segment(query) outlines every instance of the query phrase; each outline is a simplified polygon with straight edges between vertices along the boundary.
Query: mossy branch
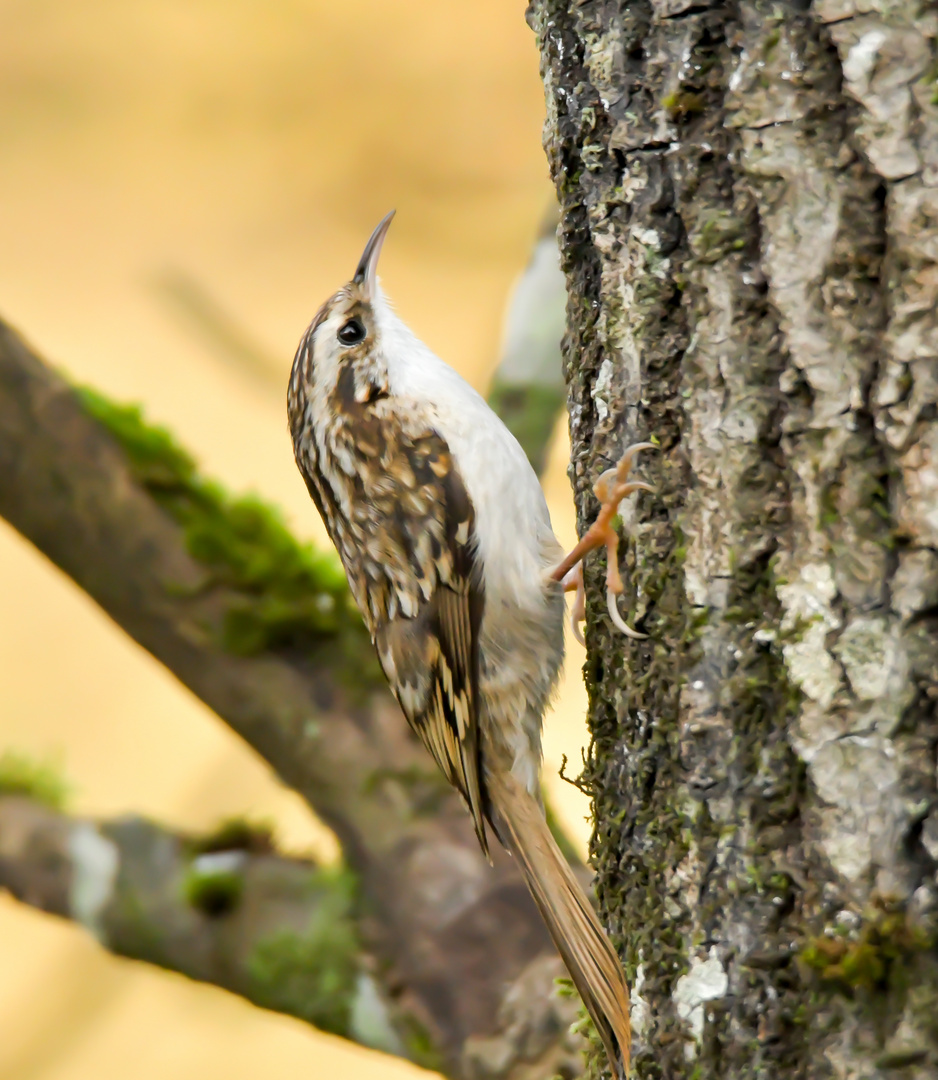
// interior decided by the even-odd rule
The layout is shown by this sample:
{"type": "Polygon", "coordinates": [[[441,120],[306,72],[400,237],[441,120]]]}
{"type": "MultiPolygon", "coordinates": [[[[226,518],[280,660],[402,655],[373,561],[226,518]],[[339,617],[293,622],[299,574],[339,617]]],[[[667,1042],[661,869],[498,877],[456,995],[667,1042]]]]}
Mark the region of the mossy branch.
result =
{"type": "Polygon", "coordinates": [[[60,810],[64,807],[70,787],[54,761],[38,761],[20,752],[8,749],[0,753],[0,796],[21,796],[30,798],[53,809],[60,810]]]}
{"type": "Polygon", "coordinates": [[[229,825],[216,836],[197,838],[180,835],[142,818],[128,817],[106,823],[69,817],[33,798],[0,794],[0,889],[41,910],[84,924],[114,954],[146,962],[228,990],[260,1006],[298,1017],[327,1031],[395,1053],[403,1051],[379,989],[365,970],[357,923],[357,880],[351,871],[278,855],[270,843],[254,844],[252,829],[229,825]]]}
{"type": "Polygon", "coordinates": [[[301,544],[289,533],[277,509],[255,496],[232,497],[219,484],[200,476],[195,462],[166,429],[146,422],[138,405],[117,405],[90,387],[75,389],[83,408],[110,432],[124,450],[133,476],[182,527],[188,552],[207,569],[203,589],[219,583],[237,591],[240,598],[225,611],[220,638],[222,648],[248,656],[276,646],[313,647],[321,638],[360,627],[360,620],[350,598],[344,573],[335,552],[319,552],[310,544],[301,544]]]}

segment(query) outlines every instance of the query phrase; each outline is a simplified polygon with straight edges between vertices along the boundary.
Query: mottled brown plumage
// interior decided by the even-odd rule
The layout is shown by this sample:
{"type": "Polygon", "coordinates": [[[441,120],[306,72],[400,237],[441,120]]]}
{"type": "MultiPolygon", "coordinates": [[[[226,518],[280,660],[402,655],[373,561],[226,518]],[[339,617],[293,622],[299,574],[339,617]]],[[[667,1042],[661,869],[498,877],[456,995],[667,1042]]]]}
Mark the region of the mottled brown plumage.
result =
{"type": "MultiPolygon", "coordinates": [[[[474,511],[446,444],[438,434],[412,415],[403,414],[368,361],[371,333],[349,351],[334,388],[328,394],[328,421],[318,433],[305,423],[300,393],[292,387],[312,380],[310,344],[318,315],[296,354],[299,377],[291,382],[290,407],[291,427],[301,473],[344,563],[352,593],[375,643],[382,666],[410,722],[447,777],[468,803],[482,847],[487,851],[477,732],[478,634],[484,600],[481,577],[474,565],[474,511]]],[[[371,322],[357,296],[362,287],[353,282],[347,289],[349,318],[371,322]]]]}

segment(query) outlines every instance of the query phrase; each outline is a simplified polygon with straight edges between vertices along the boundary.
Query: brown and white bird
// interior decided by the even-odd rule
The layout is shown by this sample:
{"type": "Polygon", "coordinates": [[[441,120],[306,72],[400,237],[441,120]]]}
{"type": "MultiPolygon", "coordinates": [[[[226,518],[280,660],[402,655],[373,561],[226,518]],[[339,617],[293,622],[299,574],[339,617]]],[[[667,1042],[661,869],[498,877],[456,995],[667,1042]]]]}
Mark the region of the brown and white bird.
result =
{"type": "Polygon", "coordinates": [[[299,343],[289,384],[288,411],[297,464],[346,569],[351,590],[371,634],[384,672],[410,724],[467,804],[482,848],[488,854],[487,825],[515,857],[616,1071],[627,1072],[630,1052],[629,990],[618,958],[547,826],[540,798],[541,721],[563,660],[563,587],[582,587],[575,565],[585,552],[604,543],[610,548],[609,601],[620,588],[611,519],[621,497],[644,485],[627,482],[633,448],[596,485],[603,502],[601,518],[566,560],[554,535],[539,482],[519,444],[478,393],[416,337],[392,310],[377,282],[376,265],[393,212],[375,228],[353,278],[321,307],[299,343]]]}

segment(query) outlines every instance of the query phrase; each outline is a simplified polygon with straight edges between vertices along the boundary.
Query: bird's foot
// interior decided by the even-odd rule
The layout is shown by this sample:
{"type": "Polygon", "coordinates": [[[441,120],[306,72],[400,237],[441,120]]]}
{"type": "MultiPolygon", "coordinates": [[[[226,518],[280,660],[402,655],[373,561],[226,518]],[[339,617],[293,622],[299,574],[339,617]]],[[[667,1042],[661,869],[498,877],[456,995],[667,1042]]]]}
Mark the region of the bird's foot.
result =
{"type": "Polygon", "coordinates": [[[633,457],[641,450],[654,449],[654,443],[635,443],[626,450],[615,467],[605,471],[594,484],[593,491],[601,505],[596,519],[578,543],[558,565],[547,573],[549,581],[562,582],[565,591],[576,590],[571,619],[575,635],[582,644],[583,640],[578,624],[585,618],[585,596],[583,582],[582,559],[592,550],[605,545],[607,554],[606,591],[608,612],[613,623],[621,632],[634,639],[642,639],[647,636],[632,629],[622,618],[618,610],[616,598],[624,590],[618,567],[618,535],[614,523],[621,501],[638,489],[654,493],[652,486],[640,481],[629,481],[633,457]]]}

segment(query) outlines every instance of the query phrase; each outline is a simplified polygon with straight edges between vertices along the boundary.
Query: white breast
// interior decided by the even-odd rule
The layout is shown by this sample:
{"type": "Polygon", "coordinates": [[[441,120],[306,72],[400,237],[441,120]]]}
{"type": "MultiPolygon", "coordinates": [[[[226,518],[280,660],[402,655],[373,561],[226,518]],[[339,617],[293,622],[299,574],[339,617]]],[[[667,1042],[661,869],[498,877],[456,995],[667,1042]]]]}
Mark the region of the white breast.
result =
{"type": "Polygon", "coordinates": [[[544,602],[543,570],[560,560],[563,552],[552,531],[549,514],[540,484],[521,446],[480,395],[469,384],[416,337],[380,296],[375,306],[391,392],[400,399],[413,399],[415,406],[427,411],[437,432],[446,440],[476,510],[479,551],[484,569],[486,598],[536,611],[544,602]]]}

